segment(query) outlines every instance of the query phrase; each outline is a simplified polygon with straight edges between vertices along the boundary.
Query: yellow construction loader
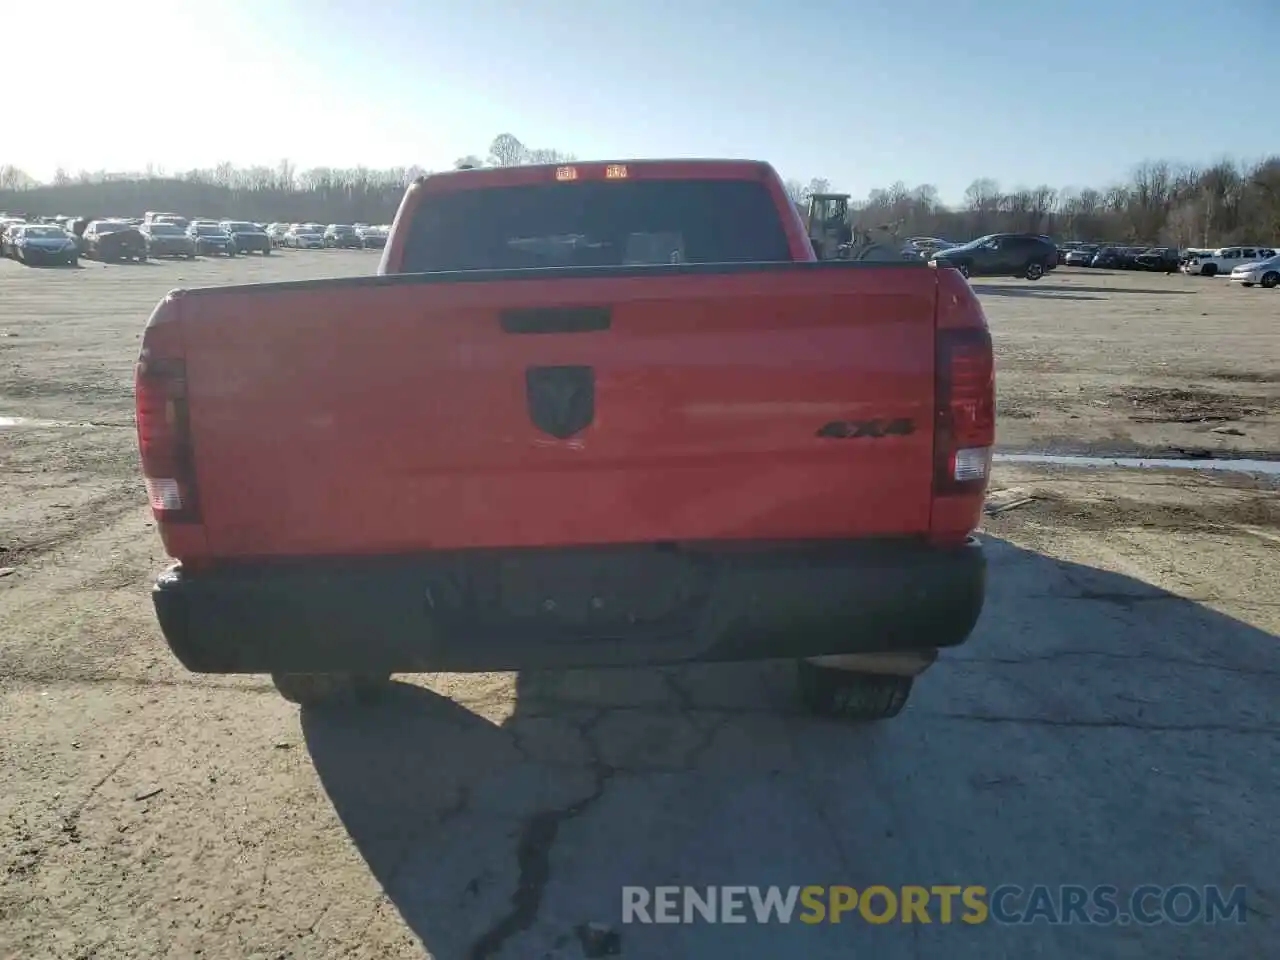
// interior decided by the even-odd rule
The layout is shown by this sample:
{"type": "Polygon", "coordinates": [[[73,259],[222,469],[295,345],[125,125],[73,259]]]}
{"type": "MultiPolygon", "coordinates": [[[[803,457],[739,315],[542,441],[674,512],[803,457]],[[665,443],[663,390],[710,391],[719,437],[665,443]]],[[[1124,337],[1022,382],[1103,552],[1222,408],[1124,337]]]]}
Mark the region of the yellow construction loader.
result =
{"type": "Polygon", "coordinates": [[[897,236],[903,221],[880,225],[872,229],[851,227],[849,215],[849,194],[816,193],[809,196],[806,224],[809,238],[819,259],[842,259],[891,261],[904,259],[903,241],[897,236]]]}
{"type": "Polygon", "coordinates": [[[848,220],[850,194],[813,193],[809,196],[806,224],[809,237],[818,258],[824,260],[841,258],[842,248],[846,249],[852,239],[852,232],[848,220]]]}

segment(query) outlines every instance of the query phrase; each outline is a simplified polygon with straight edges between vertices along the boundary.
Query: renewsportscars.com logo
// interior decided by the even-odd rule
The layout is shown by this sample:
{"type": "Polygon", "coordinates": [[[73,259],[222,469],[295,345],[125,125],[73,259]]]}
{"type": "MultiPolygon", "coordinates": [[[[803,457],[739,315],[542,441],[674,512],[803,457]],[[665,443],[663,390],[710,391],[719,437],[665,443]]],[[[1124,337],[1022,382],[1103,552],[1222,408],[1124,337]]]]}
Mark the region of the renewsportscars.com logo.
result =
{"type": "Polygon", "coordinates": [[[824,924],[853,920],[880,925],[892,923],[1034,924],[1128,925],[1245,923],[1246,917],[1246,888],[1184,885],[1140,885],[1125,893],[1115,886],[1037,885],[1027,888],[1007,884],[990,889],[980,885],[884,886],[794,886],[622,887],[622,923],[689,924],[693,923],[824,924]]]}

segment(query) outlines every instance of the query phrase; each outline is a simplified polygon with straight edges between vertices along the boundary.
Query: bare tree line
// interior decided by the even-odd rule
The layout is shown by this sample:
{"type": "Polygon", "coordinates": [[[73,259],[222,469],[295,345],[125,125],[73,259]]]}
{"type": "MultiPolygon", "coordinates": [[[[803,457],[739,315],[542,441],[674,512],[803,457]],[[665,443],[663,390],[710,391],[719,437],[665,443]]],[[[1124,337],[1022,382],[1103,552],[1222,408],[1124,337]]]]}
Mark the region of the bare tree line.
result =
{"type": "MultiPolygon", "coordinates": [[[[1057,189],[1047,185],[1004,191],[994,179],[977,179],[967,188],[962,206],[950,207],[942,203],[934,186],[927,184],[911,187],[901,182],[871,192],[864,200],[851,204],[851,218],[863,228],[894,223],[903,235],[919,235],[961,240],[996,232],[1027,232],[1048,235],[1061,240],[1091,240],[1184,247],[1243,242],[1280,242],[1280,155],[1253,164],[1224,161],[1202,168],[1151,160],[1135,167],[1128,181],[1105,188],[1057,189]]],[[[807,184],[788,180],[787,187],[792,199],[803,208],[810,194],[830,192],[829,182],[816,178],[807,184]]]]}
{"type": "MultiPolygon", "coordinates": [[[[153,168],[136,172],[82,171],[74,175],[59,169],[50,183],[40,183],[11,165],[0,165],[0,210],[46,215],[119,216],[139,215],[144,210],[167,210],[193,216],[287,222],[318,221],[327,223],[390,222],[409,182],[428,171],[417,166],[383,169],[318,167],[300,170],[288,159],[275,166],[236,167],[229,163],[169,176],[153,168]]],[[[554,149],[528,147],[510,133],[495,137],[486,156],[459,157],[454,166],[506,166],[567,160],[572,157],[554,149]]]]}
{"type": "MultiPolygon", "coordinates": [[[[894,224],[903,235],[926,235],[961,240],[996,231],[1025,231],[1069,239],[1196,246],[1235,242],[1280,242],[1280,155],[1252,164],[1224,161],[1202,168],[1151,160],[1138,165],[1127,181],[1106,188],[1060,189],[1046,185],[1005,191],[994,179],[975,179],[958,207],[943,204],[934,185],[908,186],[900,181],[852,204],[851,218],[862,227],[894,224]]],[[[392,218],[407,184],[427,170],[414,166],[385,169],[317,167],[301,170],[285,159],[276,166],[236,167],[228,163],[169,176],[154,169],[127,173],[58,171],[50,183],[39,183],[13,166],[0,165],[0,210],[99,216],[136,214],[146,209],[171,210],[197,216],[246,218],[260,221],[387,222],[392,218]]],[[[530,147],[508,132],[494,138],[486,156],[471,155],[457,159],[455,166],[499,166],[568,161],[576,158],[554,149],[530,147]]],[[[812,192],[830,192],[829,181],[817,177],[806,184],[790,179],[786,188],[800,207],[812,192]]]]}

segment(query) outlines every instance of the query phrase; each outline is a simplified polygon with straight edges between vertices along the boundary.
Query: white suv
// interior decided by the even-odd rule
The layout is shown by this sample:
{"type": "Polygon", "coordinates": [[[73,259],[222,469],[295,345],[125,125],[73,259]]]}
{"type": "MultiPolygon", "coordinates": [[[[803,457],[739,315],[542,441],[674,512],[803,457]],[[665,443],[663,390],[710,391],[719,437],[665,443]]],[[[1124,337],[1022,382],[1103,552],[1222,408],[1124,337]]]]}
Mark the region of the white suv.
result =
{"type": "Polygon", "coordinates": [[[1186,272],[1190,274],[1207,276],[1230,275],[1235,267],[1275,257],[1278,251],[1269,248],[1242,246],[1218,248],[1210,255],[1193,257],[1187,265],[1186,272]]]}

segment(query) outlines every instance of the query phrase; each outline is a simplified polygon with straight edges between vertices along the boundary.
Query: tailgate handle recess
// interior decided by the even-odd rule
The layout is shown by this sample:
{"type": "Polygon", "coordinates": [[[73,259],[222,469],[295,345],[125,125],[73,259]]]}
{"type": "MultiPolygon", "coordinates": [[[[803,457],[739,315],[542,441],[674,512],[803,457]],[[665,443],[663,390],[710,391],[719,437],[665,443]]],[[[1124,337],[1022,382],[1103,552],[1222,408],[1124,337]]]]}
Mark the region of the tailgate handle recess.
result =
{"type": "Polygon", "coordinates": [[[611,308],[596,306],[578,307],[556,307],[507,310],[501,313],[500,320],[504,332],[515,334],[577,333],[605,331],[611,328],[611,308]]]}

